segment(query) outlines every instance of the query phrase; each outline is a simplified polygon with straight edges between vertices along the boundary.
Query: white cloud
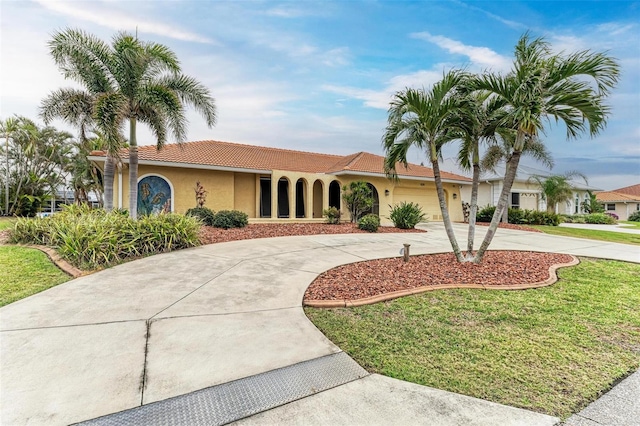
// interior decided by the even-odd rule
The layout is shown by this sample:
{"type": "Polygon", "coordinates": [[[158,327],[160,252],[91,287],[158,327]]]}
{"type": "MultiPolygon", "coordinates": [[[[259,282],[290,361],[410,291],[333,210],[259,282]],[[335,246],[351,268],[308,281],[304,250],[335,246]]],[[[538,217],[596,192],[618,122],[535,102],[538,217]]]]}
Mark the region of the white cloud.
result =
{"type": "Polygon", "coordinates": [[[466,45],[456,40],[451,39],[447,37],[437,35],[433,35],[428,32],[411,33],[411,37],[427,41],[435,44],[450,53],[467,56],[471,62],[472,65],[479,66],[483,68],[490,68],[496,71],[505,71],[510,69],[512,62],[510,58],[505,57],[486,47],[482,47],[466,45]]]}
{"type": "Polygon", "coordinates": [[[138,17],[133,17],[128,14],[118,12],[112,4],[107,7],[95,7],[96,3],[80,2],[71,2],[44,0],[35,0],[38,4],[47,9],[65,16],[99,25],[108,28],[115,30],[121,30],[127,27],[131,33],[136,27],[140,32],[158,35],[184,41],[214,44],[216,42],[210,38],[199,35],[189,31],[183,30],[175,26],[148,20],[138,17]],[[85,7],[90,4],[91,8],[85,7]]]}
{"type": "MultiPolygon", "coordinates": [[[[369,107],[387,110],[394,94],[409,87],[416,88],[428,88],[441,79],[443,75],[441,71],[424,70],[413,73],[395,76],[388,81],[384,89],[380,90],[364,89],[347,86],[327,85],[321,86],[324,90],[364,101],[364,105],[369,107]]],[[[434,68],[439,68],[439,65],[434,68]]]]}

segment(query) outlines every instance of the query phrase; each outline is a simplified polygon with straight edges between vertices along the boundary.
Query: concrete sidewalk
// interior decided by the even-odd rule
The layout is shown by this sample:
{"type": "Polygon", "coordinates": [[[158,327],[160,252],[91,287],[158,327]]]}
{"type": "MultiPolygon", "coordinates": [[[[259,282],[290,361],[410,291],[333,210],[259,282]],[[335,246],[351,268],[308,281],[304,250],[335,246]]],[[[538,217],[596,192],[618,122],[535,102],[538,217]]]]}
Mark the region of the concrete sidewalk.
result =
{"type": "MultiPolygon", "coordinates": [[[[411,254],[433,253],[451,250],[441,224],[429,224],[427,234],[374,234],[324,235],[239,241],[202,247],[141,259],[66,283],[0,309],[0,423],[4,425],[35,424],[70,424],[141,406],[161,407],[151,404],[214,386],[223,386],[278,371],[328,358],[342,352],[308,321],[300,305],[305,289],[319,273],[339,265],[367,259],[397,256],[403,243],[411,243],[411,254]]],[[[369,374],[341,385],[243,421],[314,424],[419,422],[430,418],[434,424],[499,424],[553,425],[555,418],[369,374]],[[339,407],[327,414],[326,407],[339,407]]],[[[559,252],[640,262],[640,247],[612,244],[500,229],[491,248],[559,252]]],[[[456,230],[463,239],[467,228],[457,224],[456,230]]]]}
{"type": "Polygon", "coordinates": [[[562,223],[558,226],[568,228],[593,230],[614,232],[632,234],[640,234],[640,228],[634,228],[624,224],[609,225],[593,224],[566,223],[565,223],[562,223]]]}

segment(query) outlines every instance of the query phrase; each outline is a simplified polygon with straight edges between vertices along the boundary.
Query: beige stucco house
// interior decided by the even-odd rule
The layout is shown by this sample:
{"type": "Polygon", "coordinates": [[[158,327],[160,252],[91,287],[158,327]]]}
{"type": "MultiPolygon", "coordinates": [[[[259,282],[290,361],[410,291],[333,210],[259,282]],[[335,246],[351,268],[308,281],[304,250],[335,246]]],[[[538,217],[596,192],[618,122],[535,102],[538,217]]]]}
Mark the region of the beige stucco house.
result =
{"type": "MultiPolygon", "coordinates": [[[[322,221],[322,211],[333,205],[342,211],[344,220],[349,220],[349,215],[341,197],[341,187],[353,181],[364,180],[371,186],[375,200],[372,212],[380,215],[383,224],[389,224],[390,206],[405,201],[417,202],[432,221],[442,220],[436,193],[432,168],[411,164],[406,168],[398,164],[397,171],[400,178],[396,181],[389,180],[384,173],[384,157],[363,152],[345,156],[315,153],[215,141],[199,141],[180,144],[169,144],[159,151],[153,146],[139,147],[138,209],[144,213],[162,210],[183,213],[188,209],[196,206],[195,191],[196,182],[200,182],[208,193],[205,206],[213,210],[234,209],[248,213],[251,222],[270,221],[322,221]]],[[[445,194],[452,221],[463,221],[460,193],[462,187],[469,186],[470,180],[464,176],[442,172],[445,194]]],[[[122,163],[116,173],[114,184],[114,206],[127,208],[128,204],[128,152],[123,152],[121,156],[122,163]]],[[[102,168],[105,160],[105,152],[94,151],[89,158],[102,168]]]]}
{"type": "Polygon", "coordinates": [[[640,210],[640,184],[629,186],[609,191],[605,191],[596,193],[596,199],[605,207],[605,212],[614,213],[619,217],[619,220],[627,220],[630,215],[636,211],[640,210]]]}

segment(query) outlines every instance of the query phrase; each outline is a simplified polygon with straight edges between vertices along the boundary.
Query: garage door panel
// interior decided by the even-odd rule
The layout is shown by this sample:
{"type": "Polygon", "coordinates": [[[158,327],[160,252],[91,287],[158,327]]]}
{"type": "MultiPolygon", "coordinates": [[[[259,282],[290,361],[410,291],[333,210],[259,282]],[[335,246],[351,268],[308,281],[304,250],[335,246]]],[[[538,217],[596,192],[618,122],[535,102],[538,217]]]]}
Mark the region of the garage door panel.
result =
{"type": "Polygon", "coordinates": [[[404,201],[409,202],[413,202],[419,204],[423,211],[428,214],[428,218],[431,220],[442,220],[441,212],[440,211],[438,198],[435,189],[417,188],[395,188],[394,193],[394,204],[398,204],[404,201]]]}

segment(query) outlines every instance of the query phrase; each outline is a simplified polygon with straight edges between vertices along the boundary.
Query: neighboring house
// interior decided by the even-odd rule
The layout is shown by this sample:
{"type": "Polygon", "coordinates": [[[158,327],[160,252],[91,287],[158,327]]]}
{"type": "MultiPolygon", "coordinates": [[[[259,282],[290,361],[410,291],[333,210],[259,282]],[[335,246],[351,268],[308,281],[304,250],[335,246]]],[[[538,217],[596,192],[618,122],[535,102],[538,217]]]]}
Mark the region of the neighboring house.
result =
{"type": "MultiPolygon", "coordinates": [[[[529,179],[534,175],[542,177],[552,175],[548,172],[541,171],[527,166],[520,165],[508,199],[509,207],[532,210],[546,211],[547,207],[540,188],[535,181],[529,179]]],[[[497,167],[495,172],[484,172],[481,176],[478,191],[478,204],[479,208],[489,205],[496,206],[503,187],[504,167],[497,167]]],[[[600,189],[587,185],[583,182],[572,180],[571,182],[574,188],[574,195],[569,203],[559,203],[554,207],[557,214],[583,214],[582,203],[590,198],[587,191],[599,191],[600,189]]],[[[471,185],[462,187],[462,198],[464,202],[469,202],[471,197],[471,185]]]]}
{"type": "Polygon", "coordinates": [[[596,195],[597,201],[603,204],[606,212],[615,213],[619,218],[619,220],[627,220],[630,215],[634,212],[640,210],[640,184],[634,185],[609,191],[597,192],[596,195]]]}
{"type": "MultiPolygon", "coordinates": [[[[196,205],[194,188],[198,180],[207,192],[206,206],[213,210],[234,209],[244,211],[254,221],[266,220],[321,221],[323,210],[335,206],[343,212],[343,220],[349,220],[349,215],[342,199],[341,187],[353,181],[363,180],[369,183],[375,200],[372,212],[380,215],[383,223],[388,224],[389,206],[405,201],[417,202],[433,221],[442,220],[434,182],[432,169],[412,164],[406,170],[402,164],[397,166],[399,180],[393,181],[385,177],[383,156],[362,152],[346,156],[323,154],[214,141],[199,141],[180,144],[169,144],[159,151],[153,146],[139,146],[138,208],[140,212],[157,212],[162,210],[182,213],[196,205]]],[[[470,185],[470,179],[444,171],[442,175],[447,202],[453,221],[463,221],[460,193],[461,187],[470,185]]],[[[124,208],[128,207],[128,153],[125,149],[121,155],[122,167],[117,170],[114,183],[114,206],[124,208]]],[[[105,152],[93,151],[89,158],[104,169],[105,152]]]]}

